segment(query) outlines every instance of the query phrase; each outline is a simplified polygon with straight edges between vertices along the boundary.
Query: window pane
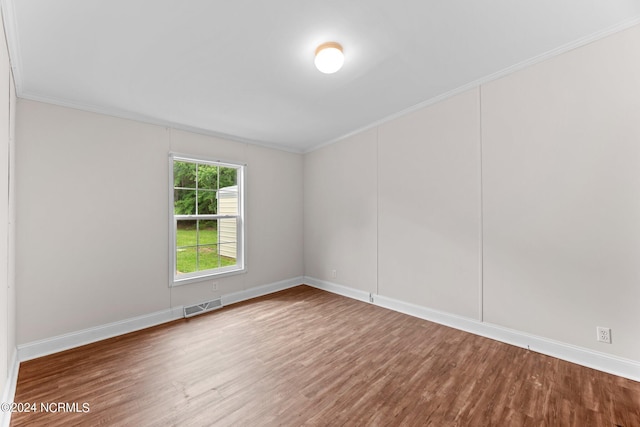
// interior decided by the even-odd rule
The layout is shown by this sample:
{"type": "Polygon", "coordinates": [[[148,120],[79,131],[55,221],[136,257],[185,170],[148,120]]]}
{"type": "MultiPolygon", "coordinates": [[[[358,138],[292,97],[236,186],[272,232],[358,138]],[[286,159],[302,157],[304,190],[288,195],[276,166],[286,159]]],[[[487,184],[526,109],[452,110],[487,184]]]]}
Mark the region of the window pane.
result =
{"type": "Polygon", "coordinates": [[[218,228],[217,224],[217,220],[199,220],[199,226],[198,245],[215,245],[218,240],[217,230],[218,228]]]}
{"type": "Polygon", "coordinates": [[[196,190],[188,190],[174,189],[174,215],[191,215],[196,214],[196,190]]]}
{"type": "Polygon", "coordinates": [[[198,247],[198,271],[217,268],[219,267],[219,258],[216,245],[204,245],[198,247]]]}
{"type": "Polygon", "coordinates": [[[176,274],[178,275],[197,271],[196,268],[196,247],[189,247],[185,248],[178,248],[176,254],[176,267],[177,269],[176,274]]]}
{"type": "Polygon", "coordinates": [[[179,248],[189,246],[195,246],[197,243],[197,221],[193,220],[177,220],[176,241],[176,247],[179,248]]]}
{"type": "Polygon", "coordinates": [[[222,215],[238,215],[238,196],[237,187],[226,187],[226,188],[219,190],[217,196],[218,200],[219,212],[222,215]]]}
{"type": "Polygon", "coordinates": [[[216,191],[202,190],[198,190],[198,214],[217,214],[217,206],[218,204],[216,191]]]}
{"type": "Polygon", "coordinates": [[[218,189],[217,183],[218,177],[218,166],[212,165],[202,164],[198,164],[198,189],[207,189],[214,190],[218,189]]]}
{"type": "Polygon", "coordinates": [[[196,240],[197,236],[196,229],[196,221],[190,220],[179,220],[177,224],[176,235],[176,274],[190,273],[196,271],[196,240]]]}
{"type": "Polygon", "coordinates": [[[196,164],[187,162],[179,161],[174,161],[173,176],[174,174],[174,187],[196,188],[196,164]]]}
{"type": "Polygon", "coordinates": [[[230,243],[228,244],[219,244],[220,260],[221,266],[236,265],[236,243],[230,243]]]}
{"type": "Polygon", "coordinates": [[[219,188],[223,188],[237,185],[237,177],[238,169],[229,167],[220,167],[219,173],[220,179],[219,188]]]}
{"type": "MultiPolygon", "coordinates": [[[[237,242],[237,220],[234,218],[230,219],[222,219],[218,220],[218,243],[225,244],[229,244],[237,242]]],[[[235,250],[234,252],[234,258],[235,256],[235,250]]]]}

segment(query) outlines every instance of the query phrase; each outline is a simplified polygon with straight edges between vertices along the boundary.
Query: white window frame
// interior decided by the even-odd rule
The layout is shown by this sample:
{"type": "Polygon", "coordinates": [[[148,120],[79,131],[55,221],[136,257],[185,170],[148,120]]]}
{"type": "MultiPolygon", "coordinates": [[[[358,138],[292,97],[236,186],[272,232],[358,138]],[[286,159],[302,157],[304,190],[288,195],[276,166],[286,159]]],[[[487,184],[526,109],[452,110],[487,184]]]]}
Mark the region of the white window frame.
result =
{"type": "Polygon", "coordinates": [[[170,287],[203,281],[209,279],[244,273],[247,269],[245,253],[245,230],[246,226],[245,215],[245,184],[246,164],[202,157],[201,156],[187,155],[171,152],[169,156],[169,241],[170,287]],[[237,177],[238,199],[238,215],[174,215],[174,161],[183,161],[193,163],[235,168],[238,170],[237,177]],[[237,218],[237,248],[236,265],[176,275],[177,267],[176,232],[178,219],[208,220],[237,218]]]}

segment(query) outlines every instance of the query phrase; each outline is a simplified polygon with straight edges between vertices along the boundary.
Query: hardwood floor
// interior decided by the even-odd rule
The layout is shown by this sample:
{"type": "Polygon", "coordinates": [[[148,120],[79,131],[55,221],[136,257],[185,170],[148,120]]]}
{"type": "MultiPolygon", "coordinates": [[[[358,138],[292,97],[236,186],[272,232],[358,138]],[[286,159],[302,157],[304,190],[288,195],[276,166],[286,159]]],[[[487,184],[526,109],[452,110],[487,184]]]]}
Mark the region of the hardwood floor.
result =
{"type": "Polygon", "coordinates": [[[640,426],[640,383],[635,382],[305,286],[301,286],[186,320],[181,320],[22,363],[20,367],[15,402],[40,404],[54,402],[78,403],[77,412],[42,412],[13,414],[11,426],[286,426],[309,425],[354,426],[626,426],[640,426]],[[89,412],[83,412],[82,403],[89,403],[89,412]]]}

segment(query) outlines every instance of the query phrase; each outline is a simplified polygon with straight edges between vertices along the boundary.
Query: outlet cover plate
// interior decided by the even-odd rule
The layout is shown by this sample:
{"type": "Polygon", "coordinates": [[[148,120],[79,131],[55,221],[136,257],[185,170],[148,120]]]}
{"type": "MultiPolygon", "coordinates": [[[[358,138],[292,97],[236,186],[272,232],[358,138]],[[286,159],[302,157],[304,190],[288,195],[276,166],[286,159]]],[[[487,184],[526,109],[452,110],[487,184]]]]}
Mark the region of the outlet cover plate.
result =
{"type": "Polygon", "coordinates": [[[597,341],[611,344],[611,330],[610,328],[602,327],[597,327],[597,341]]]}

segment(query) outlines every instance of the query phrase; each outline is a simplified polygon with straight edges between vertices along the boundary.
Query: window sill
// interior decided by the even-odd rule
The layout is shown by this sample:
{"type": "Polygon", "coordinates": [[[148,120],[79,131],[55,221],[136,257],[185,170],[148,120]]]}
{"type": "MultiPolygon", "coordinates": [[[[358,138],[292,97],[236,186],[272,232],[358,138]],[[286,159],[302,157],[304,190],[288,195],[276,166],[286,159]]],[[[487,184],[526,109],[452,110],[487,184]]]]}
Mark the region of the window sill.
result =
{"type": "Polygon", "coordinates": [[[190,276],[182,278],[178,278],[174,277],[170,284],[170,287],[173,287],[196,283],[214,279],[236,275],[243,274],[247,272],[246,266],[242,268],[238,267],[226,270],[209,273],[200,275],[190,276]]]}

